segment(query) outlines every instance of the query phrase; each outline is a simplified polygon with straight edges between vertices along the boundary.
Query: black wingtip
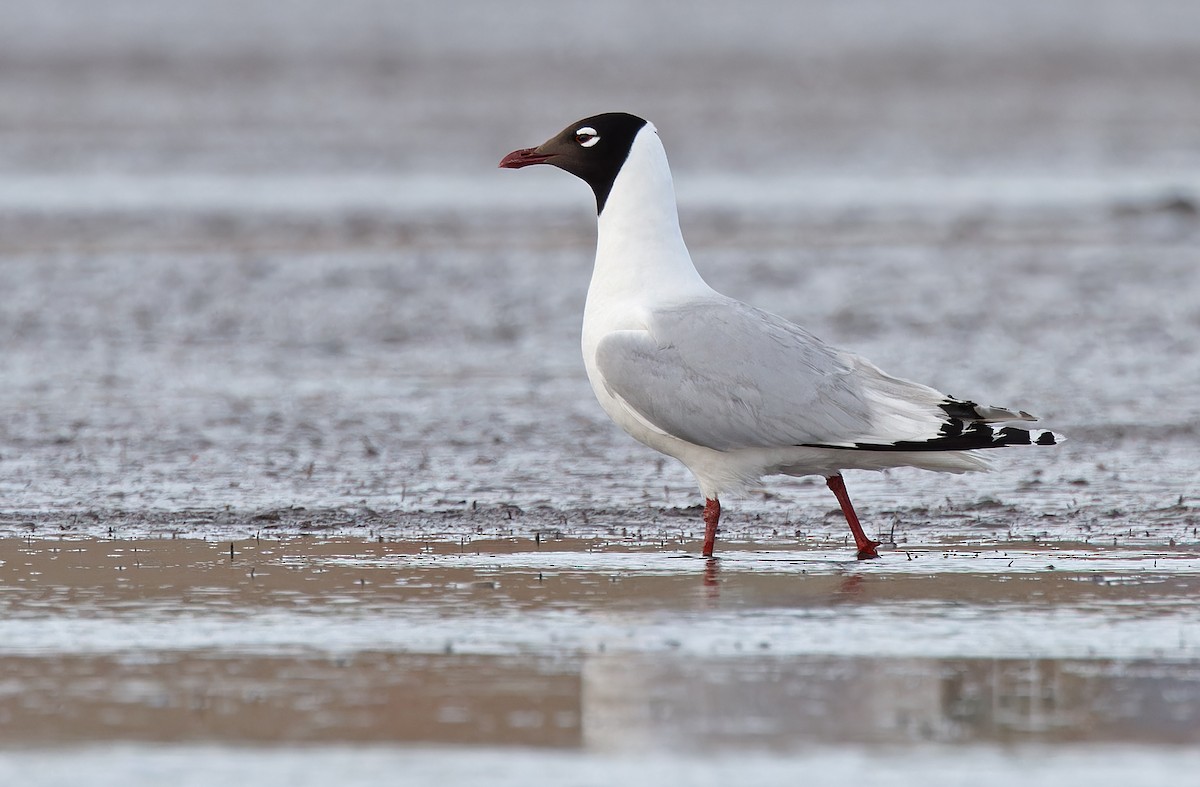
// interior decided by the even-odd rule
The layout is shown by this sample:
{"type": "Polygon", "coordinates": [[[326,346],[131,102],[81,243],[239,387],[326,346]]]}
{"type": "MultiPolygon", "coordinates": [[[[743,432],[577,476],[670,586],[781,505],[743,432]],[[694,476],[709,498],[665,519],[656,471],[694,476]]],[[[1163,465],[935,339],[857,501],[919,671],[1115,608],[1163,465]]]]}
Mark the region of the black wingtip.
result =
{"type": "Polygon", "coordinates": [[[857,443],[848,446],[814,445],[809,447],[836,448],[850,450],[893,452],[926,452],[979,450],[1024,445],[1058,445],[1062,438],[1051,431],[1032,431],[1011,426],[997,428],[977,422],[924,441],[898,441],[894,443],[857,443]]]}
{"type": "Polygon", "coordinates": [[[952,399],[947,399],[938,406],[948,415],[952,422],[957,421],[976,421],[981,419],[981,416],[977,409],[978,405],[974,402],[952,399]]]}

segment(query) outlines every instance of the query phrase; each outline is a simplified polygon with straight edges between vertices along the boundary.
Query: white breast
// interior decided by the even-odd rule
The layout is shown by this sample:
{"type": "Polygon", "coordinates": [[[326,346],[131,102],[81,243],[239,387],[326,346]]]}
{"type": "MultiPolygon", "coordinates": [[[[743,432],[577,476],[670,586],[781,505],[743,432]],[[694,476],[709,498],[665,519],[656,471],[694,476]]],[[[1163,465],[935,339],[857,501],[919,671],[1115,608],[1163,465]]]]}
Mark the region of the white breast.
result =
{"type": "Polygon", "coordinates": [[[653,308],[714,294],[695,269],[681,234],[672,179],[664,149],[652,123],[640,130],[616,179],[598,221],[597,252],[585,309],[582,336],[582,348],[587,374],[601,406],[614,421],[637,440],[676,457],[682,442],[655,429],[607,390],[596,364],[596,348],[602,337],[615,330],[648,330],[648,312],[653,308]]]}

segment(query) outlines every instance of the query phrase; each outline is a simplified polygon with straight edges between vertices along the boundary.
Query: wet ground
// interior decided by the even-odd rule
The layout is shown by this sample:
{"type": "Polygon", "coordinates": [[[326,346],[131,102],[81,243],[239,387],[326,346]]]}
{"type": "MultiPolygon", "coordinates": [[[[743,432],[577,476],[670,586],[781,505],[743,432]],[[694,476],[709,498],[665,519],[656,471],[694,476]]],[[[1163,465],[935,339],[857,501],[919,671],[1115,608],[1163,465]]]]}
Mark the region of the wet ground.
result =
{"type": "Polygon", "coordinates": [[[15,783],[30,764],[50,784],[84,767],[153,775],[184,768],[211,777],[231,769],[276,781],[304,766],[301,783],[322,783],[343,770],[346,783],[370,783],[372,769],[399,769],[471,783],[496,767],[514,775],[504,784],[547,774],[573,784],[620,776],[648,784],[673,773],[693,773],[701,783],[751,775],[776,783],[810,768],[837,783],[862,777],[883,763],[897,782],[919,777],[926,767],[947,768],[944,778],[982,769],[984,783],[1004,783],[1020,772],[1040,781],[1090,776],[1104,785],[1194,767],[1200,718],[1200,560],[1193,550],[1005,543],[914,548],[869,564],[850,560],[833,548],[736,548],[709,562],[681,543],[646,545],[618,539],[465,538],[460,542],[271,535],[225,542],[192,538],[9,539],[2,543],[0,735],[8,746],[0,770],[15,783]]]}
{"type": "Polygon", "coordinates": [[[0,784],[197,784],[232,778],[294,784],[369,784],[399,772],[420,783],[792,783],[800,772],[830,783],[1152,783],[1197,770],[1200,735],[1200,462],[1200,281],[1199,8],[1190,3],[1064,2],[756,3],[685,18],[663,6],[614,0],[572,17],[553,4],[421,6],[359,0],[338,5],[211,2],[198,12],[177,3],[1,3],[0,134],[0,784]],[[997,458],[997,473],[959,478],[906,470],[846,477],[868,531],[886,542],[881,561],[855,562],[833,496],[811,479],[774,479],[727,505],[718,562],[700,561],[698,493],[684,470],[624,437],[598,410],[584,377],[577,342],[595,227],[585,188],[559,172],[494,170],[504,152],[538,142],[575,117],[617,107],[644,113],[659,126],[676,171],[684,230],[701,271],[716,288],[784,315],[896,372],[962,396],[1033,411],[1069,442],[997,458]]]}

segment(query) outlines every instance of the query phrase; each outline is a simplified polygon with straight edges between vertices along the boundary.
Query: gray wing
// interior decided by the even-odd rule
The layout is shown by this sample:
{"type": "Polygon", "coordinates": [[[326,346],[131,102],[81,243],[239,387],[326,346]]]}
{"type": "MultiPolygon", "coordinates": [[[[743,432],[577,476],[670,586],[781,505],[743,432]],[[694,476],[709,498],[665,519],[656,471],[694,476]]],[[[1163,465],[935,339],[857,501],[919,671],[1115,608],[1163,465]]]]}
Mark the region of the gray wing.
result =
{"type": "Polygon", "coordinates": [[[873,399],[863,370],[876,370],[856,357],[833,349],[805,330],[785,320],[731,299],[722,298],[655,311],[646,330],[617,331],[605,336],[598,344],[595,361],[607,388],[653,426],[689,442],[718,450],[812,444],[852,444],[874,433],[873,399]]]}
{"type": "Polygon", "coordinates": [[[646,330],[616,331],[605,336],[597,345],[596,364],[607,388],[653,427],[689,442],[718,450],[758,447],[812,446],[880,451],[957,451],[1027,444],[1054,445],[1061,437],[1050,432],[986,426],[996,422],[1037,420],[1027,413],[955,399],[932,388],[888,375],[861,357],[833,349],[802,328],[768,313],[723,296],[653,312],[646,330]]]}

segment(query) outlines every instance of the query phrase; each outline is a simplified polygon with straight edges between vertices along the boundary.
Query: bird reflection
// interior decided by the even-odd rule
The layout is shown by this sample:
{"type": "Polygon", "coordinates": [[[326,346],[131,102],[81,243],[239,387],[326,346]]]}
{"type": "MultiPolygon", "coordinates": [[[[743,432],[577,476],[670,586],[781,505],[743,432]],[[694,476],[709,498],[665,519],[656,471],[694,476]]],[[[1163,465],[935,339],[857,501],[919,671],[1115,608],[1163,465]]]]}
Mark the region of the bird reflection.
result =
{"type": "Polygon", "coordinates": [[[710,557],[706,560],[703,575],[702,583],[705,590],[705,597],[710,601],[718,601],[720,593],[719,564],[719,559],[710,557]]]}

